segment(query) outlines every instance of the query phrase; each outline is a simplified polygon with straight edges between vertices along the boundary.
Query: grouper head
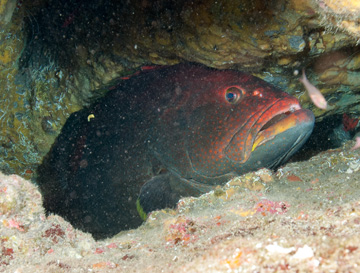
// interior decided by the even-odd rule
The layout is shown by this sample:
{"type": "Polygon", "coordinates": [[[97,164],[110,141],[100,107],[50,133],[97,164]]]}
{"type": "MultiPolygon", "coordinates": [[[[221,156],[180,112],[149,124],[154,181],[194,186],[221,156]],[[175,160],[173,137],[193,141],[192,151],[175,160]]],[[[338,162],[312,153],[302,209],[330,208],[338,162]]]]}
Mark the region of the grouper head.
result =
{"type": "Polygon", "coordinates": [[[305,142],[313,130],[314,122],[314,115],[309,109],[302,109],[297,99],[260,79],[238,71],[228,70],[215,70],[197,66],[179,66],[175,73],[168,75],[168,89],[171,94],[170,102],[167,107],[159,110],[159,117],[154,132],[152,148],[157,158],[165,164],[170,171],[185,179],[212,185],[218,184],[233,176],[238,175],[264,167],[273,168],[286,162],[305,142]]]}

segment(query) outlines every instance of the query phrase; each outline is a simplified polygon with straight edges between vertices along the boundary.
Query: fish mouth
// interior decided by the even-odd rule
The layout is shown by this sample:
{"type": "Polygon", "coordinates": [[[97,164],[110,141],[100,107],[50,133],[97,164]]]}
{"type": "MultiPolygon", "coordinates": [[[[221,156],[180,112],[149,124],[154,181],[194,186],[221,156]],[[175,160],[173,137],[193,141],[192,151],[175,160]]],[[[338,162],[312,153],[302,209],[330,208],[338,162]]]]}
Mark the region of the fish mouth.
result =
{"type": "MultiPolygon", "coordinates": [[[[301,108],[300,104],[296,98],[284,98],[276,101],[260,112],[262,113],[257,113],[257,118],[252,124],[248,124],[243,127],[233,136],[232,140],[226,150],[227,158],[237,164],[243,164],[248,161],[252,154],[260,147],[265,145],[270,147],[272,142],[277,142],[277,144],[273,145],[273,149],[277,149],[277,145],[279,145],[277,138],[282,137],[284,143],[291,149],[293,144],[291,139],[296,135],[301,135],[300,128],[311,128],[311,132],[314,122],[314,118],[313,114],[310,110],[301,108]],[[244,135],[246,132],[246,136],[243,145],[237,144],[238,135],[244,135]],[[242,148],[237,149],[237,145],[242,148]]],[[[270,154],[273,151],[269,150],[270,154]]]]}
{"type": "Polygon", "coordinates": [[[266,143],[273,141],[277,138],[281,137],[285,144],[288,145],[289,149],[293,149],[293,146],[297,146],[296,141],[292,143],[290,139],[296,138],[298,136],[301,138],[306,135],[306,139],[312,131],[314,123],[314,115],[310,110],[301,108],[298,102],[280,107],[278,106],[284,103],[278,102],[280,103],[276,103],[263,113],[262,116],[268,116],[267,120],[261,121],[261,116],[252,128],[258,128],[254,138],[252,139],[251,148],[251,154],[258,148],[266,143]]]}
{"type": "MultiPolygon", "coordinates": [[[[294,118],[300,113],[302,113],[304,109],[301,108],[299,104],[293,104],[288,107],[284,109],[280,109],[280,112],[276,113],[276,114],[266,121],[259,124],[255,123],[254,127],[260,127],[253,142],[251,151],[253,152],[258,146],[272,139],[277,135],[291,128],[295,127],[298,123],[298,118],[294,118]]],[[[269,109],[263,113],[263,116],[267,114],[272,108],[276,107],[276,104],[269,109]]]]}

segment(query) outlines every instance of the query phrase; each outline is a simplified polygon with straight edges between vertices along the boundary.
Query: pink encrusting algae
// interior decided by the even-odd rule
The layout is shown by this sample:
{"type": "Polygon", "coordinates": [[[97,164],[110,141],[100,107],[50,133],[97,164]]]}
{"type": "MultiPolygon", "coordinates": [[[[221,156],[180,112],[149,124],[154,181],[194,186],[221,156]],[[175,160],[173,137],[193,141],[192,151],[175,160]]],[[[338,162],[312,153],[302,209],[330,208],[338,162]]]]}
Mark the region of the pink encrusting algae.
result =
{"type": "Polygon", "coordinates": [[[326,110],[325,109],[327,108],[327,104],[326,100],[322,94],[319,90],[319,89],[309,82],[306,76],[305,71],[303,68],[302,72],[302,76],[303,77],[299,78],[300,83],[301,81],[308,92],[308,93],[312,101],[318,108],[326,110]]]}
{"type": "Polygon", "coordinates": [[[273,201],[266,199],[264,199],[257,203],[255,208],[257,213],[261,213],[264,216],[268,214],[266,213],[275,214],[283,214],[287,212],[290,206],[285,202],[277,201],[273,201]]]}
{"type": "Polygon", "coordinates": [[[358,127],[359,123],[359,118],[353,118],[348,115],[348,114],[345,113],[343,114],[342,123],[345,131],[351,131],[355,130],[358,127]]]}

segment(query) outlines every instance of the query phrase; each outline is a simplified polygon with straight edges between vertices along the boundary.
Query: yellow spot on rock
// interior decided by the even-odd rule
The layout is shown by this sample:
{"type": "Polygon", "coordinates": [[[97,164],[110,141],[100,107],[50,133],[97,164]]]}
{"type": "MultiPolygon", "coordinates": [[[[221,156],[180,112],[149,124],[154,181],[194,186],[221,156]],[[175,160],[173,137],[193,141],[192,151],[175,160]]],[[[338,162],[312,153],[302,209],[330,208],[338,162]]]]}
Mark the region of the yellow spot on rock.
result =
{"type": "Polygon", "coordinates": [[[5,65],[6,64],[8,64],[11,60],[11,56],[10,51],[5,51],[1,53],[0,54],[0,62],[5,65]]]}
{"type": "Polygon", "coordinates": [[[230,200],[232,196],[236,193],[236,189],[234,188],[230,188],[226,190],[220,197],[221,198],[225,201],[226,201],[230,200]]]}
{"type": "Polygon", "coordinates": [[[243,261],[241,258],[241,257],[243,254],[243,253],[240,249],[236,249],[236,253],[235,254],[231,256],[227,259],[223,261],[221,261],[222,264],[226,264],[231,269],[239,268],[243,261]]]}
{"type": "Polygon", "coordinates": [[[240,208],[241,209],[231,209],[230,212],[234,214],[239,215],[243,217],[245,217],[253,215],[257,212],[256,211],[255,209],[245,210],[244,210],[240,208]]]}

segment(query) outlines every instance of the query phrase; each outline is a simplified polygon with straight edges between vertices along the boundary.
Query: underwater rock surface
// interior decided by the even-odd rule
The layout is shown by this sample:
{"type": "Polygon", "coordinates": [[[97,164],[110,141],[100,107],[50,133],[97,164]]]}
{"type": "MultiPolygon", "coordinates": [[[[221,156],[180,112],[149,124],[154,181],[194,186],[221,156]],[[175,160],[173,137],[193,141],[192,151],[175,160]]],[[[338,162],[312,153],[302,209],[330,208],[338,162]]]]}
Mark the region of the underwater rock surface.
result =
{"type": "Polygon", "coordinates": [[[137,229],[120,233],[112,238],[101,241],[95,241],[88,235],[74,229],[60,217],[51,215],[46,217],[41,206],[41,195],[31,183],[17,176],[0,175],[0,272],[82,272],[86,271],[103,272],[121,271],[132,272],[207,272],[252,271],[271,272],[283,270],[305,272],[356,271],[360,257],[360,191],[360,150],[350,151],[353,141],[346,143],[342,148],[326,151],[312,158],[307,162],[287,164],[274,173],[264,169],[235,178],[226,185],[198,198],[187,198],[180,200],[176,210],[165,210],[152,213],[145,224],[137,229]]]}
{"type": "Polygon", "coordinates": [[[360,111],[359,79],[360,57],[358,42],[359,38],[358,23],[358,5],[356,1],[347,0],[337,1],[330,0],[252,1],[195,1],[189,2],[161,0],[136,2],[111,0],[97,1],[72,0],[68,1],[22,1],[6,0],[0,2],[0,69],[0,156],[0,169],[6,173],[15,173],[27,178],[34,178],[37,166],[50,147],[69,115],[82,108],[95,98],[104,95],[118,78],[132,73],[141,66],[155,64],[170,65],[186,61],[198,62],[216,68],[230,68],[243,71],[247,70],[297,97],[305,108],[311,108],[318,120],[330,115],[348,113],[358,119],[360,111]],[[304,67],[311,82],[318,87],[327,99],[330,107],[326,112],[313,106],[295,74],[304,67]]]}

